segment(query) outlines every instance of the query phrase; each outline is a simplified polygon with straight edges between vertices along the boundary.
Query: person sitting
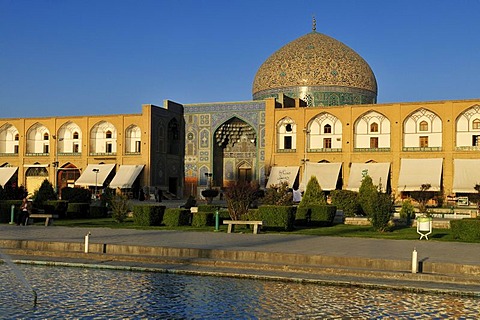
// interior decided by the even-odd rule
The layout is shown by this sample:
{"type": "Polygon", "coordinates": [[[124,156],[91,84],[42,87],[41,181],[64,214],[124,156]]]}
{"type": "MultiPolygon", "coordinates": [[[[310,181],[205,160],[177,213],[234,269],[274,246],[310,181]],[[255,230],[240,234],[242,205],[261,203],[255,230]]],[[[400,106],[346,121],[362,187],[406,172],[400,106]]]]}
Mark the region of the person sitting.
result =
{"type": "Polygon", "coordinates": [[[184,208],[189,209],[192,207],[196,206],[196,202],[195,198],[191,195],[190,195],[187,200],[185,204],[181,206],[180,207],[180,208],[184,208]]]}
{"type": "Polygon", "coordinates": [[[25,225],[29,216],[30,208],[30,204],[27,198],[28,197],[24,197],[22,201],[22,203],[17,214],[15,221],[17,225],[25,225]]]}

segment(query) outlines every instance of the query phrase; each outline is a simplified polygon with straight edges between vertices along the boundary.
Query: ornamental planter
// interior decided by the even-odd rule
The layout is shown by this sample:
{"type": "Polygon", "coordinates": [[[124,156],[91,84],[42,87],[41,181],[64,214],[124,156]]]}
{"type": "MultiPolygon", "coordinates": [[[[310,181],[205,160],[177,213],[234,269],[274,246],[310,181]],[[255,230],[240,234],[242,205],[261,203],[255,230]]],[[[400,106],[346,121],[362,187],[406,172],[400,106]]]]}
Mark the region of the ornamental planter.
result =
{"type": "Polygon", "coordinates": [[[432,221],[433,221],[432,217],[421,216],[423,217],[417,217],[417,233],[421,235],[420,240],[425,237],[427,241],[428,239],[428,235],[432,233],[432,221]]]}

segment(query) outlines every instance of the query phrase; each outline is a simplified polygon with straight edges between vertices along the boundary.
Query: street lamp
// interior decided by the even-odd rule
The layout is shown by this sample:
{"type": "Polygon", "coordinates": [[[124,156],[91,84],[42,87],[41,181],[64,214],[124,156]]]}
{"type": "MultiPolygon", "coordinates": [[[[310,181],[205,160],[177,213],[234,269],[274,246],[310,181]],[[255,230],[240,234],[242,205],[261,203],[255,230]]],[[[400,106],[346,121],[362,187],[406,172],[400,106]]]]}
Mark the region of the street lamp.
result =
{"type": "Polygon", "coordinates": [[[95,174],[95,199],[97,195],[97,188],[98,174],[100,170],[97,168],[95,168],[92,170],[95,174]]]}
{"type": "Polygon", "coordinates": [[[61,138],[57,138],[54,134],[52,139],[56,140],[55,147],[55,159],[54,163],[55,173],[55,180],[54,178],[55,184],[55,190],[58,197],[59,192],[58,181],[58,173],[59,163],[58,159],[59,147],[59,142],[63,141],[65,139],[61,138]]]}

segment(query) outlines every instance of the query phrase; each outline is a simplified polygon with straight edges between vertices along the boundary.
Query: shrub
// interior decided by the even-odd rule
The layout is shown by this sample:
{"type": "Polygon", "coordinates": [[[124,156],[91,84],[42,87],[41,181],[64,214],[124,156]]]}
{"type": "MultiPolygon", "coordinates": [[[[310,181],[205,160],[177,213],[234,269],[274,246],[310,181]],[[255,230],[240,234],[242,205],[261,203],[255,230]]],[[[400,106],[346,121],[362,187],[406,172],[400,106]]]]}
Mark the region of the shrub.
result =
{"type": "Polygon", "coordinates": [[[89,218],[104,218],[108,216],[108,208],[100,204],[89,205],[89,218]]]}
{"type": "Polygon", "coordinates": [[[68,203],[66,215],[67,218],[85,218],[89,217],[89,211],[90,207],[89,203],[68,203]]]}
{"type": "Polygon", "coordinates": [[[373,204],[373,211],[369,218],[371,222],[372,226],[376,231],[383,232],[388,230],[391,217],[391,215],[394,209],[393,200],[391,196],[387,194],[383,193],[378,193],[376,199],[373,204]]]}
{"type": "Polygon", "coordinates": [[[189,224],[190,216],[190,212],[188,209],[178,208],[167,208],[164,213],[162,223],[167,226],[172,227],[180,226],[189,224]]]}
{"type": "Polygon", "coordinates": [[[415,217],[415,209],[411,201],[409,200],[405,200],[402,204],[402,206],[400,212],[400,218],[404,220],[408,226],[410,226],[413,218],[415,217]]]}
{"type": "Polygon", "coordinates": [[[0,200],[22,200],[28,192],[27,191],[23,186],[15,187],[9,184],[6,184],[4,188],[0,185],[0,200]]]}
{"type": "Polygon", "coordinates": [[[362,180],[361,185],[359,189],[358,200],[362,210],[364,214],[368,216],[369,218],[373,215],[375,208],[374,208],[378,193],[377,189],[374,185],[372,180],[370,176],[365,175],[362,180]]]}
{"type": "Polygon", "coordinates": [[[298,206],[296,210],[295,221],[295,225],[300,225],[305,226],[309,224],[311,219],[311,212],[310,207],[302,207],[298,206]]]}
{"type": "Polygon", "coordinates": [[[290,206],[281,206],[263,205],[259,207],[259,214],[261,218],[264,221],[266,228],[281,229],[288,231],[293,230],[295,218],[296,207],[290,206]]]}
{"type": "Polygon", "coordinates": [[[11,206],[14,205],[14,217],[15,215],[19,209],[22,202],[22,200],[3,200],[1,201],[0,202],[0,223],[7,223],[11,221],[11,206]]]}
{"type": "Polygon", "coordinates": [[[466,219],[452,220],[450,222],[450,226],[454,238],[459,240],[466,241],[471,241],[471,242],[480,240],[480,219],[470,218],[464,218],[466,219]]]}
{"type": "Polygon", "coordinates": [[[214,223],[214,213],[212,212],[196,212],[198,213],[193,213],[192,220],[192,225],[193,227],[197,227],[212,226],[214,223]]]}
{"type": "Polygon", "coordinates": [[[361,208],[358,201],[358,193],[350,190],[333,190],[331,193],[331,199],[332,205],[336,205],[339,210],[343,210],[344,216],[348,217],[352,217],[357,215],[361,213],[361,208]]]}
{"type": "Polygon", "coordinates": [[[76,188],[64,187],[66,188],[62,188],[61,192],[62,200],[66,200],[70,203],[90,203],[91,199],[91,194],[89,190],[88,189],[80,188],[76,188]]]}
{"type": "Polygon", "coordinates": [[[280,185],[272,186],[266,189],[265,195],[263,199],[263,205],[270,205],[285,206],[292,205],[293,195],[289,187],[288,182],[284,181],[280,185]]]}
{"type": "Polygon", "coordinates": [[[112,212],[112,218],[116,221],[120,223],[124,221],[127,218],[129,210],[129,204],[128,197],[124,195],[120,194],[116,194],[118,195],[113,196],[111,200],[110,201],[112,212]]]}
{"type": "Polygon", "coordinates": [[[226,188],[224,193],[227,203],[229,213],[232,220],[241,220],[248,211],[253,202],[257,200],[259,195],[258,188],[258,184],[242,181],[238,181],[235,183],[230,185],[226,188]]]}
{"type": "Polygon", "coordinates": [[[61,218],[65,218],[68,206],[68,202],[64,200],[47,200],[49,201],[45,201],[44,206],[45,213],[49,213],[57,215],[61,218]]]}
{"type": "Polygon", "coordinates": [[[212,205],[206,204],[208,205],[199,205],[198,208],[198,212],[215,212],[218,208],[218,206],[212,205]]]}
{"type": "Polygon", "coordinates": [[[159,226],[163,220],[163,216],[166,206],[148,205],[137,205],[133,207],[133,219],[135,224],[141,226],[159,226]]]}
{"type": "Polygon", "coordinates": [[[335,217],[337,208],[336,206],[328,205],[316,205],[310,207],[310,215],[311,223],[316,226],[329,226],[333,225],[333,221],[335,217]]]}
{"type": "Polygon", "coordinates": [[[320,185],[319,184],[317,179],[315,176],[311,176],[311,177],[307,185],[306,190],[299,205],[299,207],[309,207],[313,205],[326,205],[326,202],[325,197],[320,185]]]}
{"type": "Polygon", "coordinates": [[[33,206],[42,210],[44,205],[47,200],[57,200],[57,196],[51,183],[46,179],[42,182],[42,183],[39,189],[34,192],[33,201],[33,206]]]}

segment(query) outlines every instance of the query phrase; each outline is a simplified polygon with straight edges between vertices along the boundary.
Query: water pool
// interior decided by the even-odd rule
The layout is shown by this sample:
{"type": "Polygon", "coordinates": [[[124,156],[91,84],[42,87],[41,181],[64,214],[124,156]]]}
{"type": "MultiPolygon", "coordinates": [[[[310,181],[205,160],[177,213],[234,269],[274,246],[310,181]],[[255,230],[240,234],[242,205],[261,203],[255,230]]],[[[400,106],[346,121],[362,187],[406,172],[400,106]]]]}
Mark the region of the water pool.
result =
{"type": "Polygon", "coordinates": [[[431,318],[477,318],[480,311],[480,299],[445,295],[420,294],[396,291],[328,286],[283,282],[213,277],[84,268],[53,267],[30,265],[16,265],[37,294],[37,305],[33,304],[33,293],[6,264],[0,264],[0,282],[2,286],[0,297],[0,318],[50,319],[54,318],[139,319],[322,319],[326,318],[359,319],[386,318],[420,319],[431,318]]]}

